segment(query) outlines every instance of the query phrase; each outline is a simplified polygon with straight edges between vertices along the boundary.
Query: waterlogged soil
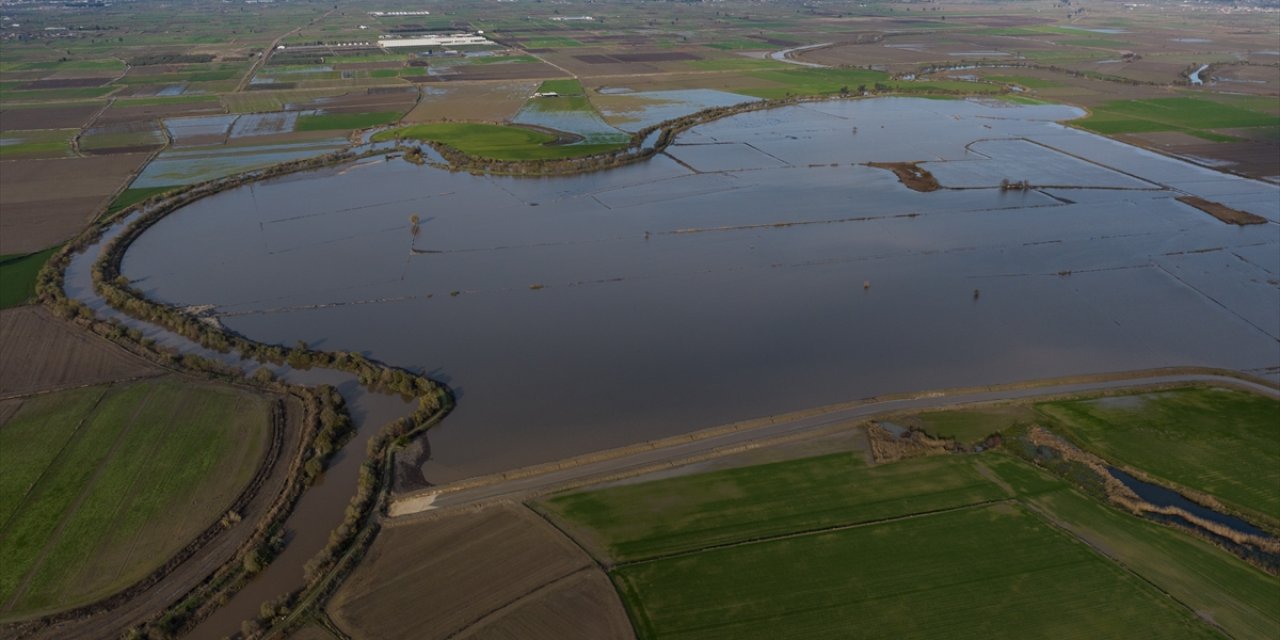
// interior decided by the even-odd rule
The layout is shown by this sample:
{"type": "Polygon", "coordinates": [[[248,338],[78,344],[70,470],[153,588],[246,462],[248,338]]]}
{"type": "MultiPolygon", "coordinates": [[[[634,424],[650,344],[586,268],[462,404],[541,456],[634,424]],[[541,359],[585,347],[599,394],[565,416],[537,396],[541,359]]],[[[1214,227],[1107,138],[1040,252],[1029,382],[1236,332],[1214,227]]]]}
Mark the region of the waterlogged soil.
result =
{"type": "Polygon", "coordinates": [[[528,179],[476,176],[379,158],[234,189],[187,206],[147,231],[126,255],[123,273],[156,300],[184,305],[210,304],[226,326],[259,341],[352,351],[432,375],[454,387],[460,403],[444,424],[430,432],[425,478],[437,483],[695,430],[725,422],[879,394],[1164,366],[1216,366],[1280,377],[1280,188],[1229,176],[1057,124],[1083,114],[1067,107],[890,98],[816,103],[736,116],[686,131],[664,155],[616,170],[562,178],[528,179]],[[1270,224],[1228,226],[1174,198],[1188,193],[1267,218],[1270,224]],[[867,162],[921,162],[942,184],[938,191],[918,193],[867,162]],[[1004,179],[1032,182],[1027,191],[1000,191],[1004,179]],[[1054,174],[1030,172],[1049,161],[1054,174]]]}

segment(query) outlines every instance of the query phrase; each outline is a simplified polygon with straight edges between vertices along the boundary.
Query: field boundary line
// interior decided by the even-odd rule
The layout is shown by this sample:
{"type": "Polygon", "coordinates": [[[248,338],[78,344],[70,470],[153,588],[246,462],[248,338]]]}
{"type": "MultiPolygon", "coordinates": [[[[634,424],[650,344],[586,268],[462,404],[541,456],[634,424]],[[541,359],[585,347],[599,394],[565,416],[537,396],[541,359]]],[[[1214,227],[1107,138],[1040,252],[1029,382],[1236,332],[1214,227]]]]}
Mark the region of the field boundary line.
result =
{"type": "Polygon", "coordinates": [[[45,544],[10,598],[0,610],[7,612],[12,610],[16,603],[25,595],[39,571],[75,515],[82,506],[105,472],[106,468],[116,456],[127,437],[137,425],[137,418],[148,403],[155,392],[154,388],[148,390],[147,394],[135,409],[127,424],[116,437],[111,447],[83,487],[73,503],[63,512],[56,527],[46,539],[45,544]]]}
{"type": "Polygon", "coordinates": [[[610,569],[623,568],[694,555],[710,551],[771,542],[788,539],[875,526],[897,522],[929,517],[974,509],[980,509],[1002,504],[1017,503],[1016,498],[1001,498],[1001,499],[981,501],[962,505],[861,522],[833,525],[747,539],[738,541],[715,544],[693,549],[663,554],[646,558],[616,563],[610,569]]]}
{"type": "Polygon", "coordinates": [[[95,416],[99,406],[112,385],[108,385],[103,390],[93,404],[85,414],[59,450],[24,494],[16,506],[14,511],[0,526],[0,537],[11,523],[20,513],[35,490],[45,478],[50,468],[54,467],[64,454],[89,419],[95,416]]]}
{"type": "Polygon", "coordinates": [[[445,640],[450,640],[469,637],[476,628],[481,627],[492,619],[499,619],[509,610],[513,609],[519,605],[536,597],[545,591],[582,573],[592,571],[594,567],[588,564],[542,584],[520,595],[506,603],[482,614],[474,620],[466,624],[461,628],[445,637],[445,640]]]}
{"type": "MultiPolygon", "coordinates": [[[[1131,567],[1121,559],[1109,553],[1104,549],[1068,528],[1057,518],[1033,503],[1019,499],[1017,502],[1045,523],[1065,536],[1084,545],[1097,555],[1171,600],[1191,614],[1194,618],[1206,624],[1221,633],[1225,636],[1234,640],[1234,636],[1210,617],[1202,616],[1198,611],[1131,567]]],[[[1068,487],[1067,491],[1075,491],[1068,487]]]]}

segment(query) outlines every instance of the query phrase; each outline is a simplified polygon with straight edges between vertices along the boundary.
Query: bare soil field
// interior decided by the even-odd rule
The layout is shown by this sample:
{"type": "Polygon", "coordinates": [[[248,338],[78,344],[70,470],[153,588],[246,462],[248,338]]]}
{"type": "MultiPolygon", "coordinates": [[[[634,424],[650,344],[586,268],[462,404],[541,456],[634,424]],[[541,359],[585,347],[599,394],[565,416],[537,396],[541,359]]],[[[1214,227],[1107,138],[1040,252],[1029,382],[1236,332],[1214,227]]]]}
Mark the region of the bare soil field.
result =
{"type": "Polygon", "coordinates": [[[0,311],[0,351],[5,355],[0,367],[0,398],[158,375],[162,370],[106,340],[68,325],[41,306],[26,306],[0,311]]]}
{"type": "Polygon", "coordinates": [[[0,109],[0,131],[19,130],[73,128],[80,128],[95,114],[102,109],[102,104],[90,103],[64,106],[56,105],[47,105],[18,108],[10,108],[0,109]]]}
{"type": "Polygon", "coordinates": [[[0,254],[28,253],[49,247],[71,238],[91,220],[97,209],[125,184],[149,157],[145,152],[92,157],[5,162],[0,170],[0,207],[5,211],[0,221],[0,254]]]}
{"type": "Polygon", "coordinates": [[[516,640],[620,640],[634,637],[625,611],[614,593],[613,586],[603,572],[593,568],[580,571],[535,592],[476,624],[459,635],[457,639],[516,640]],[[589,611],[594,615],[582,615],[589,611]]]}
{"type": "Polygon", "coordinates": [[[538,81],[512,81],[510,82],[453,83],[428,87],[427,92],[417,106],[405,116],[404,123],[432,122],[446,119],[453,120],[470,120],[486,122],[503,122],[514,116],[538,86],[538,81]]]}
{"type": "Polygon", "coordinates": [[[386,524],[363,561],[330,602],[328,610],[335,623],[356,638],[447,638],[470,632],[474,637],[490,637],[484,628],[473,627],[495,625],[495,633],[537,633],[536,638],[617,637],[606,635],[579,635],[583,631],[629,629],[615,592],[591,559],[568,539],[525,507],[504,504],[479,510],[386,524]],[[583,573],[596,574],[596,578],[574,578],[583,573]]]}

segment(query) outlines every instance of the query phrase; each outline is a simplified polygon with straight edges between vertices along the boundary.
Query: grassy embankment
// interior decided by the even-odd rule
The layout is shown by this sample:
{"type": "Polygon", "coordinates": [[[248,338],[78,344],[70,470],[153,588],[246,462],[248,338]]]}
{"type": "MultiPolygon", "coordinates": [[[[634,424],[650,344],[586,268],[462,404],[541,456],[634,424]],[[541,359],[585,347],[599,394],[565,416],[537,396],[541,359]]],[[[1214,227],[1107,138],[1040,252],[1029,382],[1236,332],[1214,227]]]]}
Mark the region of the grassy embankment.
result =
{"type": "Polygon", "coordinates": [[[267,445],[269,402],[258,394],[171,378],[121,385],[92,387],[32,397],[0,428],[0,453],[5,471],[0,477],[0,604],[4,617],[22,617],[97,600],[142,578],[222,515],[254,473],[267,445]]]}
{"type": "MultiPolygon", "coordinates": [[[[977,456],[942,456],[868,467],[856,453],[844,453],[694,475],[554,497],[538,504],[604,561],[618,563],[611,573],[642,637],[724,637],[759,638],[861,634],[870,637],[1219,637],[1219,631],[1196,616],[1198,612],[1236,638],[1270,638],[1280,626],[1280,580],[1197,538],[1111,508],[1019,458],[999,451],[977,456]]],[[[1223,464],[1275,430],[1252,419],[1275,415],[1275,403],[1225,391],[1195,390],[1151,396],[1155,411],[1126,428],[1087,433],[1138,463],[1167,454],[1172,468],[1182,453],[1204,449],[1204,440],[1178,440],[1212,414],[1252,434],[1225,444],[1224,452],[1173,476],[1195,484],[1204,476],[1269,480],[1255,465],[1279,457],[1270,447],[1256,452],[1239,468],[1223,464]],[[1132,454],[1144,433],[1169,416],[1162,412],[1191,412],[1192,418],[1167,434],[1170,446],[1138,448],[1144,455],[1132,454]]],[[[1036,421],[1072,403],[1049,403],[918,415],[925,426],[968,443],[1036,421]]],[[[1273,491],[1277,482],[1259,482],[1262,491],[1273,491]]],[[[1080,431],[1097,425],[1080,419],[1080,431]]]]}

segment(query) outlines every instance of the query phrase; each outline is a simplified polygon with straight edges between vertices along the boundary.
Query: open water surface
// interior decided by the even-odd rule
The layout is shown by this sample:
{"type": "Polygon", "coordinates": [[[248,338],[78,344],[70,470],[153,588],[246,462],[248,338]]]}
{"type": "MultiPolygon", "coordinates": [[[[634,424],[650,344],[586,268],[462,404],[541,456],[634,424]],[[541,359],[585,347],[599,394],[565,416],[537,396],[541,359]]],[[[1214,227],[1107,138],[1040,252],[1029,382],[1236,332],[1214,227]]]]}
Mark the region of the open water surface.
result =
{"type": "Polygon", "coordinates": [[[237,188],[189,205],[148,230],[127,254],[122,272],[156,300],[183,305],[212,304],[225,325],[259,341],[355,351],[445,380],[460,396],[456,411],[429,435],[428,481],[444,482],[759,416],[880,394],[1162,366],[1204,365],[1280,377],[1280,194],[1275,186],[1227,175],[1058,125],[1082,113],[1066,107],[886,98],[815,103],[740,115],[691,129],[663,156],[612,171],[562,178],[488,178],[377,158],[237,188]],[[908,190],[889,172],[862,163],[922,160],[947,188],[927,194],[908,190]],[[1270,225],[1230,226],[1173,199],[1190,193],[1265,216],[1270,225]],[[1046,186],[1024,192],[999,190],[1003,178],[1046,186]],[[409,217],[421,218],[419,235],[411,235],[409,217]]]}

